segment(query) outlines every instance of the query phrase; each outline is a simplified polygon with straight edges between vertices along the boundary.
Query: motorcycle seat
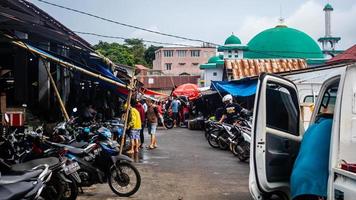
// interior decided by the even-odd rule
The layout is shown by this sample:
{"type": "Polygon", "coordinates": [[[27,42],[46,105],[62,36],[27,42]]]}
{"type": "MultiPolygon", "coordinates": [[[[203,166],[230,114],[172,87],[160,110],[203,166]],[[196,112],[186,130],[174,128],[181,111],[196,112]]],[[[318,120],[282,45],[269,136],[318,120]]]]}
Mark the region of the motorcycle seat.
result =
{"type": "Polygon", "coordinates": [[[12,165],[11,168],[14,171],[21,171],[30,170],[35,167],[40,165],[47,164],[49,167],[50,168],[54,167],[59,163],[59,159],[55,157],[47,157],[49,158],[44,158],[36,159],[26,162],[12,165]]]}
{"type": "Polygon", "coordinates": [[[50,143],[57,146],[64,147],[70,152],[74,154],[77,154],[78,155],[86,153],[90,151],[90,150],[93,146],[93,144],[89,144],[86,148],[78,148],[70,145],[66,145],[58,143],[50,143]]]}
{"type": "Polygon", "coordinates": [[[78,148],[83,148],[85,147],[90,143],[82,141],[80,142],[75,142],[77,141],[70,143],[70,146],[78,148]]]}
{"type": "Polygon", "coordinates": [[[9,172],[9,174],[5,175],[2,174],[0,178],[0,185],[4,185],[17,183],[21,182],[26,181],[36,180],[38,177],[43,171],[42,169],[36,169],[38,170],[28,171],[24,171],[16,173],[17,172],[9,172]]]}
{"type": "Polygon", "coordinates": [[[25,182],[19,182],[11,184],[0,185],[0,191],[1,199],[11,200],[24,199],[25,196],[32,190],[37,189],[35,188],[38,184],[39,185],[42,183],[37,183],[29,181],[29,182],[23,181],[25,182]]]}

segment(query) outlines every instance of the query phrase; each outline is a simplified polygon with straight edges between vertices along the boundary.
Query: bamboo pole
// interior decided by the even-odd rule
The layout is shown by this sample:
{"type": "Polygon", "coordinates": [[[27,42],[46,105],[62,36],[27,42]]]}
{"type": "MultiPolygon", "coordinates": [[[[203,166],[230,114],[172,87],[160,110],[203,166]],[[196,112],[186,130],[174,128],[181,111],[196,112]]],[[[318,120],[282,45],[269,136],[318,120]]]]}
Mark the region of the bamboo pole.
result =
{"type": "Polygon", "coordinates": [[[44,68],[45,68],[48,75],[50,79],[51,84],[54,89],[55,93],[60,105],[60,107],[66,121],[69,121],[69,116],[67,112],[65,107],[58,90],[54,80],[51,73],[50,74],[50,69],[49,71],[48,66],[46,62],[42,59],[40,60],[42,61],[44,68]]]}
{"type": "Polygon", "coordinates": [[[112,84],[117,86],[124,87],[130,90],[134,89],[133,88],[124,84],[118,82],[103,76],[100,74],[94,73],[88,70],[82,68],[75,65],[59,59],[53,56],[49,56],[43,53],[42,52],[32,48],[30,48],[25,44],[22,42],[13,41],[11,42],[17,45],[41,56],[42,57],[47,60],[50,60],[59,64],[64,67],[69,68],[67,69],[78,71],[85,74],[104,81],[112,84]]]}
{"type": "MultiPolygon", "coordinates": [[[[127,106],[127,107],[124,119],[124,128],[121,140],[120,147],[119,155],[123,154],[122,153],[125,140],[126,132],[128,123],[128,119],[131,106],[130,104],[132,97],[133,90],[129,90],[129,92],[128,97],[126,102],[127,106]]],[[[135,70],[134,68],[130,83],[130,88],[135,88],[136,81],[135,76],[135,70]]]]}

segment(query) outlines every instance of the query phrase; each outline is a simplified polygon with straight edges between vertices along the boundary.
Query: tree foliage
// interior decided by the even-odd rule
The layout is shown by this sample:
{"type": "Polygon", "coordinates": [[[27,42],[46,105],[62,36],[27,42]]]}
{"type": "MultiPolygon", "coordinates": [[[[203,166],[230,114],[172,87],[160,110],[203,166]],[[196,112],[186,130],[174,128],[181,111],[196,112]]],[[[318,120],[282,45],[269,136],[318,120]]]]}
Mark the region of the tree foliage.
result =
{"type": "Polygon", "coordinates": [[[145,60],[149,66],[152,66],[153,65],[153,61],[155,58],[155,51],[163,47],[159,46],[156,46],[152,45],[146,49],[145,54],[144,56],[145,60]]]}
{"type": "Polygon", "coordinates": [[[126,39],[124,44],[115,43],[115,42],[111,43],[100,41],[98,44],[94,45],[94,49],[98,52],[107,57],[115,63],[120,64],[132,66],[136,64],[140,64],[152,68],[152,64],[155,57],[155,51],[161,47],[151,45],[147,49],[142,40],[138,39],[126,39]]]}

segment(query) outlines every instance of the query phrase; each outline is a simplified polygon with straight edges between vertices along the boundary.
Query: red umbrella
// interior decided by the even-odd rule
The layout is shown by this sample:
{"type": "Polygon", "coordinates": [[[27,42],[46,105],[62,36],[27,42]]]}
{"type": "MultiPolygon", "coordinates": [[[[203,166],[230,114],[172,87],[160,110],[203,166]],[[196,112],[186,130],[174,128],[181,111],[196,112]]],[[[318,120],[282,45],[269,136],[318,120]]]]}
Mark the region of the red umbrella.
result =
{"type": "Polygon", "coordinates": [[[200,96],[200,91],[198,90],[198,86],[195,84],[188,83],[178,86],[173,92],[173,96],[186,96],[190,99],[188,100],[193,100],[200,96]]]}

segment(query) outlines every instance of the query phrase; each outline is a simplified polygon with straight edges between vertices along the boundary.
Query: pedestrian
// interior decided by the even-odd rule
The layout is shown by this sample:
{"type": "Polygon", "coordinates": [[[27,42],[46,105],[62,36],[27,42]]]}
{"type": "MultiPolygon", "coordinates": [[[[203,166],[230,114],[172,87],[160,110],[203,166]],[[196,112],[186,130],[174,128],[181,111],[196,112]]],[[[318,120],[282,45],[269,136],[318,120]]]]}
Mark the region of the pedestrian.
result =
{"type": "Polygon", "coordinates": [[[157,108],[159,116],[159,119],[162,125],[166,130],[167,128],[164,123],[163,112],[163,108],[162,103],[160,100],[157,104],[157,108]]]}
{"type": "Polygon", "coordinates": [[[145,114],[147,111],[147,105],[144,99],[141,100],[142,107],[143,106],[145,114]]]}
{"type": "Polygon", "coordinates": [[[131,149],[126,152],[130,154],[135,153],[137,153],[139,149],[139,142],[140,134],[140,130],[142,127],[140,115],[139,111],[135,108],[136,104],[136,100],[132,100],[131,102],[131,106],[129,106],[129,119],[128,128],[130,131],[131,149]]]}
{"type": "Polygon", "coordinates": [[[154,105],[151,99],[146,99],[147,105],[147,113],[146,111],[147,125],[148,133],[150,134],[151,138],[151,142],[148,148],[151,149],[157,148],[158,147],[157,144],[156,132],[159,115],[158,110],[156,105],[154,105]]]}
{"type": "Polygon", "coordinates": [[[143,148],[144,140],[144,133],[145,123],[146,125],[145,120],[145,111],[143,106],[140,101],[137,101],[137,103],[135,107],[138,111],[140,114],[141,123],[142,127],[141,125],[140,136],[140,148],[143,148]]]}
{"type": "Polygon", "coordinates": [[[171,109],[172,109],[174,121],[174,127],[178,126],[176,125],[179,124],[179,111],[180,101],[176,98],[175,97],[171,103],[170,108],[171,109]]]}

